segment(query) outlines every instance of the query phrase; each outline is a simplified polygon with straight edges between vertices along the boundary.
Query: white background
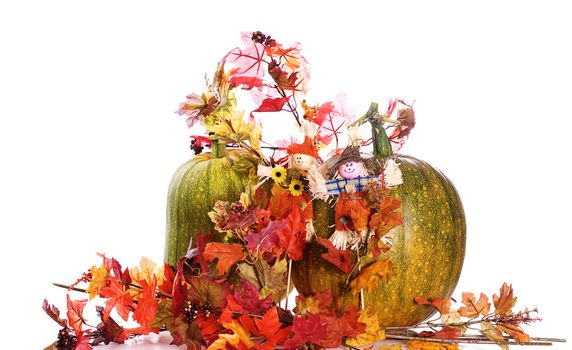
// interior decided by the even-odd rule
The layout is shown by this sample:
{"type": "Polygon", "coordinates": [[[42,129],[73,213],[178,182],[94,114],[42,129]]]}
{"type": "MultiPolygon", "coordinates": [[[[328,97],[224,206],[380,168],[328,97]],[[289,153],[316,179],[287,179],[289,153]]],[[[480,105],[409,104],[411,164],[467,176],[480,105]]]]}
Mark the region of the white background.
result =
{"type": "MultiPolygon", "coordinates": [[[[240,31],[263,30],[285,44],[300,41],[311,65],[310,102],[325,102],[343,90],[361,114],[373,99],[383,105],[389,96],[416,100],[417,125],[402,152],[426,160],[451,177],[461,195],[467,216],[468,236],[464,270],[455,296],[464,291],[495,293],[504,281],[513,283],[520,308],[538,306],[544,321],[526,329],[534,336],[570,337],[570,197],[569,153],[571,149],[572,56],[570,52],[571,14],[564,1],[513,2],[398,2],[371,6],[361,2],[253,1],[222,2],[76,1],[5,1],[0,4],[0,217],[2,282],[0,318],[3,341],[15,348],[39,349],[54,341],[59,327],[41,312],[42,298],[63,306],[66,292],[51,286],[51,282],[71,283],[92,265],[100,262],[95,253],[101,251],[132,267],[143,256],[162,261],[167,187],[174,169],[191,156],[184,118],[173,114],[188,93],[202,91],[204,73],[211,74],[221,56],[240,43],[240,31]]],[[[266,130],[291,125],[292,119],[264,117],[266,130]]],[[[565,350],[566,344],[552,347],[565,350]]]]}

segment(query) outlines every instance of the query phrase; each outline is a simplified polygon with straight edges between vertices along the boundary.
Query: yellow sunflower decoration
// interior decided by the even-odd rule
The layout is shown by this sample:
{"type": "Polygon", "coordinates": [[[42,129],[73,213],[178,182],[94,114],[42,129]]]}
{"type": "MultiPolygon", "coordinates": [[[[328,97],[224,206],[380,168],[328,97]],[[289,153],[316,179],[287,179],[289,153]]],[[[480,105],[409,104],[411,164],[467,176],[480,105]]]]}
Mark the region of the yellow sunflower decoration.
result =
{"type": "Polygon", "coordinates": [[[294,179],[290,182],[289,186],[289,190],[290,192],[293,196],[298,196],[302,194],[304,189],[303,183],[300,180],[294,179]]]}
{"type": "Polygon", "coordinates": [[[286,174],[286,169],[282,167],[275,167],[277,168],[273,168],[271,172],[271,178],[273,179],[275,183],[279,184],[283,183],[286,179],[287,173],[286,174]]]}

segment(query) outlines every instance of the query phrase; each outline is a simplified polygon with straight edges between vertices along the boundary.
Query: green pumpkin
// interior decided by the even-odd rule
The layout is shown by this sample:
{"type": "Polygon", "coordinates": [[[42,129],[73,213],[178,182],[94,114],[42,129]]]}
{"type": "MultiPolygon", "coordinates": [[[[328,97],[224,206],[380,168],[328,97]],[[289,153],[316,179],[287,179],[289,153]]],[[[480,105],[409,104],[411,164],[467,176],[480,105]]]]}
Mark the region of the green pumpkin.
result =
{"type": "MultiPolygon", "coordinates": [[[[169,187],[167,203],[167,220],[164,262],[175,267],[178,259],[186,254],[191,239],[196,242],[196,233],[215,233],[214,225],[208,215],[218,200],[234,202],[239,200],[241,194],[245,189],[247,179],[232,168],[232,164],[224,144],[213,141],[212,152],[197,155],[179,167],[173,176],[169,187]]],[[[212,240],[218,241],[222,240],[222,234],[216,233],[212,240]]]]}
{"type": "MultiPolygon", "coordinates": [[[[390,143],[380,122],[372,122],[374,141],[374,157],[382,158],[392,156],[400,166],[404,183],[392,190],[392,194],[402,201],[401,210],[403,217],[403,224],[394,230],[393,249],[379,258],[390,258],[393,263],[393,273],[387,281],[380,281],[377,289],[371,292],[364,292],[364,302],[366,310],[377,315],[381,325],[388,326],[408,326],[417,324],[433,314],[435,310],[427,305],[419,305],[414,302],[415,296],[438,297],[448,297],[452,294],[460,276],[465,253],[466,231],[465,215],[459,196],[452,183],[442,173],[423,161],[407,156],[392,154],[390,143]]],[[[313,242],[306,246],[303,260],[294,263],[292,274],[294,285],[301,295],[310,295],[320,292],[331,291],[338,305],[342,304],[344,282],[348,276],[320,256],[326,250],[321,246],[313,242]]],[[[314,225],[318,235],[327,238],[333,233],[334,213],[332,206],[322,201],[314,201],[315,221],[314,225]]],[[[345,306],[358,305],[358,297],[349,293],[345,306]]]]}

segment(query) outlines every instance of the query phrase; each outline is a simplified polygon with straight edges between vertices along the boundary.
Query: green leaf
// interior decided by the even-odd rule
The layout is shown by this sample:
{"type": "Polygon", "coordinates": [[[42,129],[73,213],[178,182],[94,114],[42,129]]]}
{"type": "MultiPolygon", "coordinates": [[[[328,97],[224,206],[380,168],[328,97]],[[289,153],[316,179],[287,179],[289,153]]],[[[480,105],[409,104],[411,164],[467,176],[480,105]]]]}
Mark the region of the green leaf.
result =
{"type": "Polygon", "coordinates": [[[151,328],[155,328],[160,329],[164,326],[170,331],[173,329],[174,315],[172,311],[172,302],[169,300],[160,300],[158,306],[157,311],[155,317],[150,326],[151,328]]]}

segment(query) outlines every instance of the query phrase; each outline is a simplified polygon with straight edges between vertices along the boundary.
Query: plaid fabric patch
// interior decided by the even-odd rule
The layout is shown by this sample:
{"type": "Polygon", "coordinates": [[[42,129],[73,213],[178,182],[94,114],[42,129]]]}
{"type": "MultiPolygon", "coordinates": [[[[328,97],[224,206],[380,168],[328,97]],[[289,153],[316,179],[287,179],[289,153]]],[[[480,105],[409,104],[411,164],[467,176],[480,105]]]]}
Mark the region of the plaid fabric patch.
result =
{"type": "Polygon", "coordinates": [[[335,179],[326,181],[326,187],[328,195],[333,195],[343,193],[341,192],[346,192],[345,187],[348,185],[353,185],[356,189],[357,192],[364,191],[369,183],[376,180],[378,178],[374,176],[362,176],[352,179],[335,179]]]}

